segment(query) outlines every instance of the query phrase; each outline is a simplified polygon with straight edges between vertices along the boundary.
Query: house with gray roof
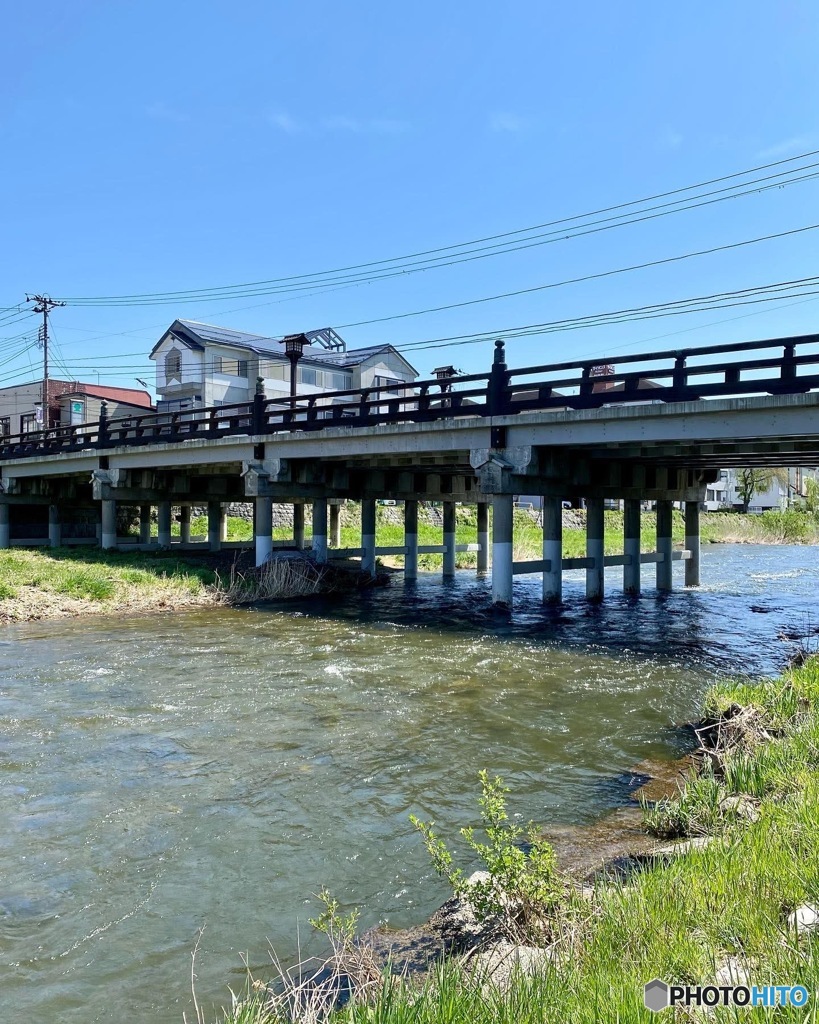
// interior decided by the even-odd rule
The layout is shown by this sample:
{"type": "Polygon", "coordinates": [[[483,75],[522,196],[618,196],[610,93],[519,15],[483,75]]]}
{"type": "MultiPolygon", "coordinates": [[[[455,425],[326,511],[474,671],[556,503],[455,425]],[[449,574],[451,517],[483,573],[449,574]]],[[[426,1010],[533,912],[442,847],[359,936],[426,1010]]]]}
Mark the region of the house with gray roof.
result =
{"type": "MultiPolygon", "coordinates": [[[[149,355],[156,365],[157,411],[189,410],[250,401],[255,393],[257,378],[262,378],[265,397],[286,401],[290,393],[290,364],[285,354],[283,339],[253,334],[177,318],[166,330],[149,355]]],[[[304,395],[408,383],[417,379],[419,373],[392,345],[384,344],[348,350],[343,339],[331,327],[305,333],[310,342],[297,366],[297,394],[304,395]]]]}

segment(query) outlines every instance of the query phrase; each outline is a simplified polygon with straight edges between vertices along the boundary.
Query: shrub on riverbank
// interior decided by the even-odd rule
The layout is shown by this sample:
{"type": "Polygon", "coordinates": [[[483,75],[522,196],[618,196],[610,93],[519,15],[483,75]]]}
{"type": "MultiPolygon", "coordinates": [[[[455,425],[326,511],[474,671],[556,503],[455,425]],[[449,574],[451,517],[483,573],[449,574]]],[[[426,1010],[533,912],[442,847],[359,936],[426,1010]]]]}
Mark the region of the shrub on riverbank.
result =
{"type": "MultiPolygon", "coordinates": [[[[334,1024],[362,1024],[532,1022],[547,1024],[589,1024],[656,1020],[643,1006],[643,985],[654,978],[687,985],[804,985],[810,995],[806,1008],[779,1007],[776,1020],[802,1022],[817,1018],[816,994],[819,984],[819,914],[819,858],[819,659],[814,658],[774,680],[724,682],[712,688],[704,703],[702,768],[685,781],[677,798],[659,803],[667,819],[707,821],[703,839],[659,848],[653,856],[635,858],[627,875],[598,879],[568,953],[552,947],[533,970],[530,960],[491,978],[475,966],[475,959],[445,961],[418,987],[399,977],[386,979],[373,999],[354,1001],[334,1014],[334,1024]]],[[[254,1006],[224,1019],[233,1024],[270,1024],[274,1019],[258,997],[254,1006]]],[[[717,1019],[746,1020],[760,1010],[718,1010],[717,1019]]],[[[659,823],[656,807],[646,813],[649,826],[659,823]]]]}

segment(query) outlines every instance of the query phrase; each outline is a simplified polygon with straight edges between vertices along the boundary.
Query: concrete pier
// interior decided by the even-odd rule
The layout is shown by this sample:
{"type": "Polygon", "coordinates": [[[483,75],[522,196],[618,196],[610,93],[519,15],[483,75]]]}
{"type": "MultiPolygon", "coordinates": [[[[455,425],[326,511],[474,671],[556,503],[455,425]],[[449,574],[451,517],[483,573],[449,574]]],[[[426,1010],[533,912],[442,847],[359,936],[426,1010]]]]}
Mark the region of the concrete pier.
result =
{"type": "Polygon", "coordinates": [[[116,513],[116,501],[111,499],[102,499],[101,504],[101,548],[104,550],[115,550],[117,546],[116,513]]]}
{"type": "Polygon", "coordinates": [[[139,507],[139,544],[146,545],[150,544],[151,538],[151,504],[141,504],[139,507]]]}
{"type": "Polygon", "coordinates": [[[562,601],[562,503],[560,499],[552,497],[544,497],[543,506],[543,560],[549,564],[549,569],[544,569],[542,577],[542,593],[544,603],[556,604],[562,601]]]}
{"type": "Polygon", "coordinates": [[[10,509],[9,504],[4,502],[0,504],[0,549],[6,549],[10,547],[10,519],[9,515],[10,509]]]}
{"type": "Polygon", "coordinates": [[[160,548],[169,548],[171,545],[171,505],[170,501],[163,501],[158,504],[158,544],[160,548]]]}
{"type": "Polygon", "coordinates": [[[456,502],[446,500],[443,504],[443,542],[445,549],[443,556],[443,578],[451,578],[455,576],[456,544],[456,502]]]}
{"type": "Polygon", "coordinates": [[[672,585],[672,502],[668,500],[656,500],[656,546],[657,554],[663,557],[656,563],[656,586],[659,591],[672,591],[672,585]]]}
{"type": "Polygon", "coordinates": [[[624,500],[624,555],[626,559],[623,570],[623,589],[626,594],[639,594],[641,587],[641,504],[639,499],[629,498],[624,500]]]}
{"type": "Polygon", "coordinates": [[[209,501],[207,506],[208,524],[208,543],[211,551],[216,552],[221,551],[222,533],[222,506],[220,501],[209,501]]]}
{"type": "Polygon", "coordinates": [[[327,534],[328,516],[328,505],[326,499],[318,499],[313,501],[312,510],[313,521],[312,546],[313,555],[317,563],[326,564],[328,560],[328,538],[327,534]]]}
{"type": "Polygon", "coordinates": [[[690,587],[700,586],[700,563],[701,551],[700,528],[700,507],[698,501],[686,501],[685,506],[685,548],[690,552],[690,556],[685,562],[685,586],[690,587]]]}
{"type": "Polygon", "coordinates": [[[261,566],[267,561],[272,552],[272,498],[258,495],[255,499],[254,535],[255,543],[255,566],[261,566]]]}
{"type": "Polygon", "coordinates": [[[363,499],[361,503],[361,546],[362,550],[361,565],[362,572],[375,575],[376,521],[376,503],[374,499],[363,499]]]}
{"type": "Polygon", "coordinates": [[[513,529],[514,523],[512,494],[494,495],[492,502],[493,512],[492,547],[492,598],[493,604],[506,607],[512,606],[513,558],[513,529]]]}
{"type": "Polygon", "coordinates": [[[404,577],[405,581],[417,580],[418,558],[418,500],[407,499],[404,504],[404,542],[406,550],[404,561],[404,577]]]}
{"type": "Polygon", "coordinates": [[[340,514],[341,506],[335,502],[330,504],[329,509],[329,539],[330,545],[334,548],[341,548],[341,519],[340,514]]]}
{"type": "Polygon", "coordinates": [[[61,523],[60,508],[55,504],[50,504],[48,511],[48,529],[49,543],[50,547],[55,548],[61,546],[61,523]]]}
{"type": "Polygon", "coordinates": [[[304,549],[305,535],[305,515],[304,506],[301,502],[293,505],[293,537],[294,545],[298,551],[304,549]]]}
{"type": "Polygon", "coordinates": [[[226,542],[228,538],[228,523],[227,516],[222,510],[219,523],[220,535],[220,539],[222,542],[226,542]]]}
{"type": "Polygon", "coordinates": [[[187,545],[191,540],[191,509],[189,505],[182,505],[180,508],[180,542],[187,545]]]}
{"type": "Polygon", "coordinates": [[[592,601],[601,601],[604,596],[604,503],[603,498],[589,498],[586,503],[587,513],[587,521],[586,552],[587,558],[593,559],[593,564],[586,568],[586,597],[592,601]]]}
{"type": "Polygon", "coordinates": [[[479,548],[477,555],[477,573],[484,574],[488,571],[489,563],[489,531],[488,522],[489,518],[488,514],[489,508],[488,503],[484,502],[480,502],[477,506],[477,541],[479,548]]]}

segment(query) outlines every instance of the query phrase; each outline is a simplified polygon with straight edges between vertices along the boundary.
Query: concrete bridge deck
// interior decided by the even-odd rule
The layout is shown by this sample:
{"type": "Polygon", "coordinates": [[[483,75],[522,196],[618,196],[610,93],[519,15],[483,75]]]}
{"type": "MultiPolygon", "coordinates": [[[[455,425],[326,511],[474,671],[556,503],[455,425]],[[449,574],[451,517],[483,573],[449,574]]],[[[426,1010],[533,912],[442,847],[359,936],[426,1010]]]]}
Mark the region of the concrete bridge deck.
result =
{"type": "Polygon", "coordinates": [[[656,562],[658,589],[670,589],[673,558],[685,559],[687,585],[699,584],[699,506],[720,468],[730,466],[819,466],[819,347],[819,336],[626,357],[597,367],[589,362],[508,370],[500,342],[490,374],[356,392],[296,398],[284,409],[259,395],[253,403],[186,414],[154,414],[29,434],[0,440],[0,547],[9,545],[16,526],[48,505],[49,542],[57,544],[67,509],[90,509],[99,518],[102,547],[116,546],[116,504],[140,506],[143,541],[148,535],[151,506],[158,507],[160,545],[170,545],[171,506],[181,506],[182,544],[190,540],[190,505],[209,505],[209,545],[220,546],[222,505],[235,500],[254,500],[256,560],[261,564],[272,552],[271,503],[290,502],[297,508],[293,543],[303,542],[303,503],[313,503],[313,550],[319,562],[329,558],[328,536],[340,499],[362,501],[361,568],[374,571],[376,499],[403,501],[406,507],[405,574],[410,580],[417,572],[417,501],[444,502],[444,574],[451,575],[455,565],[455,502],[472,502],[478,506],[478,571],[488,570],[488,504],[493,508],[492,545],[493,597],[500,604],[509,604],[514,573],[542,571],[544,601],[560,601],[563,570],[585,568],[589,599],[602,598],[605,565],[623,565],[625,590],[639,590],[639,566],[649,560],[656,562]],[[512,560],[513,496],[533,493],[544,496],[543,560],[516,564],[512,560]],[[586,559],[562,558],[561,500],[585,498],[588,511],[586,559]],[[625,500],[624,554],[603,557],[603,502],[609,498],[625,500]],[[657,551],[646,556],[639,547],[641,501],[657,502],[657,551]],[[686,503],[686,543],[684,552],[671,551],[671,502],[686,503]]]}

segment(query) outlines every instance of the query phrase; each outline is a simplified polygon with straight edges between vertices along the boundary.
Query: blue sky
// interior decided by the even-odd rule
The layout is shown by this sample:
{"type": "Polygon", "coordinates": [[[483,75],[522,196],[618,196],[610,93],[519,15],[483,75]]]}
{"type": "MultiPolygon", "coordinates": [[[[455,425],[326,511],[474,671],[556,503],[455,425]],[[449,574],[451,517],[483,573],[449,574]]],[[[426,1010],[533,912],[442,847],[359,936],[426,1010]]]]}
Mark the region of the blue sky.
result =
{"type": "MultiPolygon", "coordinates": [[[[806,0],[751,4],[738,2],[549,4],[532,0],[460,3],[210,2],[37,1],[7,6],[0,46],[3,234],[0,308],[19,302],[27,290],[70,296],[144,293],[224,285],[341,267],[469,240],[657,193],[817,148],[819,6],[806,0]]],[[[59,356],[81,378],[128,384],[150,372],[146,353],[175,315],[271,334],[351,323],[543,284],[819,222],[819,181],[811,181],[643,224],[439,270],[284,301],[262,297],[154,307],[62,308],[52,316],[59,356]]],[[[387,340],[395,344],[617,309],[815,274],[818,231],[685,262],[464,308],[341,331],[351,346],[387,340]]],[[[509,361],[519,365],[618,351],[741,340],[816,330],[818,301],[778,308],[754,307],[509,342],[509,361]]],[[[422,372],[450,359],[466,371],[481,371],[491,359],[491,342],[456,349],[415,352],[411,358],[422,372]]],[[[25,374],[40,358],[35,346],[26,353],[3,341],[37,324],[34,320],[0,328],[0,374],[25,374]]]]}

